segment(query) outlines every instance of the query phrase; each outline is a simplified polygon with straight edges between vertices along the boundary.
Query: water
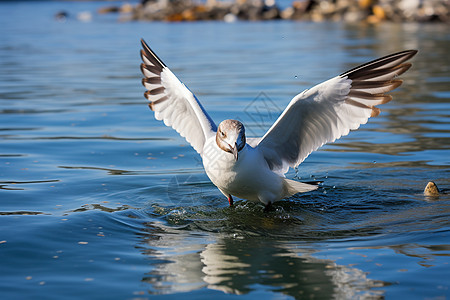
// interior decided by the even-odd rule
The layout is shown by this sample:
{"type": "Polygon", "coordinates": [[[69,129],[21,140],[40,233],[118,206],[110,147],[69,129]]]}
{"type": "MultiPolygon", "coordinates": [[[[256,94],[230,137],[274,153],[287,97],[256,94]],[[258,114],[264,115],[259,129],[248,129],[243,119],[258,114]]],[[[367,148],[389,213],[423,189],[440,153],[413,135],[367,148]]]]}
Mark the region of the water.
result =
{"type": "Polygon", "coordinates": [[[95,16],[91,22],[77,21],[76,13],[94,10],[104,4],[60,2],[2,2],[0,53],[0,295],[2,299],[144,299],[152,297],[231,298],[389,298],[443,299],[449,296],[450,214],[449,195],[444,193],[437,197],[425,197],[422,192],[427,182],[433,179],[442,190],[449,187],[449,126],[450,72],[448,24],[383,24],[376,26],[284,22],[250,23],[118,23],[114,16],[95,16]],[[296,93],[368,60],[404,49],[419,49],[412,68],[403,77],[404,85],[393,93],[394,100],[382,107],[382,114],[346,137],[310,155],[296,173],[292,170],[287,177],[325,181],[317,192],[296,196],[276,204],[271,212],[263,214],[261,205],[238,200],[233,209],[204,174],[198,155],[174,131],[155,120],[142,95],[139,52],[140,37],[144,37],[171,69],[196,93],[214,120],[237,118],[243,121],[251,135],[261,135],[296,93]],[[58,22],[52,16],[61,9],[70,12],[66,22],[58,22]]]}

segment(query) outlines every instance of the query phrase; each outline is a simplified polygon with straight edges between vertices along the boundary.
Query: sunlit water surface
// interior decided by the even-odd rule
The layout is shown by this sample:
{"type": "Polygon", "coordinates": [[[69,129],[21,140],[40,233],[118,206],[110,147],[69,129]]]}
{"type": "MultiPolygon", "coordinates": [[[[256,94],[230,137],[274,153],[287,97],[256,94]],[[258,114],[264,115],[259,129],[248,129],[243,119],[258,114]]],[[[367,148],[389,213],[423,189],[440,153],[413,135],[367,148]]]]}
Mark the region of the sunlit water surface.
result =
{"type": "Polygon", "coordinates": [[[383,24],[375,26],[291,22],[241,23],[118,23],[115,16],[95,16],[91,22],[77,21],[76,14],[82,11],[95,11],[99,3],[1,2],[0,27],[0,299],[144,299],[151,296],[205,298],[292,298],[437,298],[449,297],[450,259],[450,196],[444,192],[438,197],[425,197],[422,190],[431,179],[444,191],[449,185],[450,38],[448,26],[437,24],[383,24]],[[164,61],[194,91],[214,120],[235,118],[245,122],[249,136],[262,135],[293,96],[304,89],[369,60],[403,49],[419,49],[412,68],[403,76],[404,84],[393,93],[394,100],[383,106],[382,114],[358,130],[310,155],[297,171],[288,172],[288,178],[324,181],[317,191],[292,197],[276,204],[271,212],[263,213],[261,205],[238,200],[233,209],[205,175],[198,155],[176,132],[155,120],[144,99],[139,68],[139,40],[144,37],[164,61]],[[66,22],[56,21],[53,16],[60,10],[69,11],[66,22]]]}

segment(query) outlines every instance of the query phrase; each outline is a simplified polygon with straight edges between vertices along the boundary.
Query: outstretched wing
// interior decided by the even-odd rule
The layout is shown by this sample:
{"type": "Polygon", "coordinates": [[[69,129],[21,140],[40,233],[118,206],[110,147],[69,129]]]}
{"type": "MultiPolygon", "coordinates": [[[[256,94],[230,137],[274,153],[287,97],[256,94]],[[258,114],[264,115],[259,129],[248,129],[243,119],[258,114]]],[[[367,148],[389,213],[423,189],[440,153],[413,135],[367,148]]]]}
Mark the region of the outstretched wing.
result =
{"type": "Polygon", "coordinates": [[[407,50],[380,58],[355,68],[320,84],[295,96],[281,115],[259,142],[257,147],[263,154],[271,169],[283,175],[291,167],[296,167],[312,152],[324,144],[335,140],[366,123],[370,117],[377,116],[381,111],[375,106],[389,102],[393,97],[385,94],[401,85],[402,81],[395,78],[410,69],[411,63],[403,63],[417,54],[417,50],[407,50]]]}
{"type": "Polygon", "coordinates": [[[142,45],[141,56],[143,62],[141,65],[141,70],[144,76],[142,82],[147,90],[144,95],[150,101],[149,106],[155,113],[156,120],[163,120],[165,125],[174,128],[181,136],[185,138],[200,155],[202,155],[204,145],[207,138],[216,133],[217,127],[195,96],[170,70],[158,57],[145,42],[141,40],[142,45]]]}

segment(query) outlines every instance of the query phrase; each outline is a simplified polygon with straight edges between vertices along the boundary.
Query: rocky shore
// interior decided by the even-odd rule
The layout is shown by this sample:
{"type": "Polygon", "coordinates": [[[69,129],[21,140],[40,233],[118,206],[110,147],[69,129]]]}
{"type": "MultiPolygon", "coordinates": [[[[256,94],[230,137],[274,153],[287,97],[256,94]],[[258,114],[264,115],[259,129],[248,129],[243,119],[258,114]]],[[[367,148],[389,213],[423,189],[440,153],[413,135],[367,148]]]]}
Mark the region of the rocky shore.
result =
{"type": "Polygon", "coordinates": [[[225,1],[209,0],[205,1],[183,0],[142,0],[139,4],[135,5],[126,4],[120,7],[107,7],[100,9],[98,13],[119,13],[120,21],[131,21],[135,20],[179,22],[188,21],[219,20],[229,22],[240,20],[254,21],[283,19],[292,20],[302,20],[319,22],[329,20],[333,21],[378,23],[383,21],[400,22],[441,22],[450,23],[450,0],[309,0],[293,1],[290,7],[282,9],[278,6],[275,0],[247,0],[225,1]]]}

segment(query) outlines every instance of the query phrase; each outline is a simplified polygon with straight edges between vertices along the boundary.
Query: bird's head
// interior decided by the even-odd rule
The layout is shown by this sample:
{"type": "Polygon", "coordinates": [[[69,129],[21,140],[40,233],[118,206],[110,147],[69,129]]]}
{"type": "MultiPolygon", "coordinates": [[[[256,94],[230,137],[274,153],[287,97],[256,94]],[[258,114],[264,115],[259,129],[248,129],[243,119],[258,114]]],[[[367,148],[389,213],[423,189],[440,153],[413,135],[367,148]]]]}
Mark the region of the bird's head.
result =
{"type": "Polygon", "coordinates": [[[221,122],[219,125],[216,135],[216,142],[219,148],[225,151],[233,154],[236,161],[238,160],[238,152],[243,149],[246,143],[245,129],[242,123],[236,120],[227,119],[221,122]]]}

